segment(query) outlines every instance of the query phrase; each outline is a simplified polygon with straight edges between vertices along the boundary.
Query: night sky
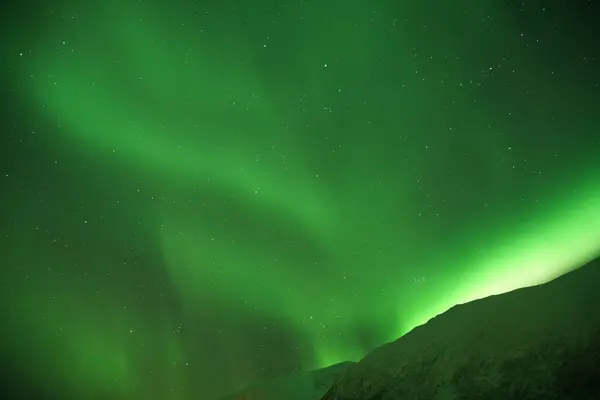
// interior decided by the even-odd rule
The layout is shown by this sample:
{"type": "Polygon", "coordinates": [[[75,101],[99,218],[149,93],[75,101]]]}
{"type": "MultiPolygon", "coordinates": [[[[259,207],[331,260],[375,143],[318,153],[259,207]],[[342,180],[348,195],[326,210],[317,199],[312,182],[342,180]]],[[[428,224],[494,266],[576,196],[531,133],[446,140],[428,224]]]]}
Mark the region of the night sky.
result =
{"type": "Polygon", "coordinates": [[[36,398],[210,400],[262,379],[356,359],[457,303],[549,280],[600,254],[600,54],[597,1],[418,0],[302,1],[71,0],[58,2],[26,0],[2,11],[2,134],[0,140],[0,250],[0,354],[13,386],[36,398]]]}

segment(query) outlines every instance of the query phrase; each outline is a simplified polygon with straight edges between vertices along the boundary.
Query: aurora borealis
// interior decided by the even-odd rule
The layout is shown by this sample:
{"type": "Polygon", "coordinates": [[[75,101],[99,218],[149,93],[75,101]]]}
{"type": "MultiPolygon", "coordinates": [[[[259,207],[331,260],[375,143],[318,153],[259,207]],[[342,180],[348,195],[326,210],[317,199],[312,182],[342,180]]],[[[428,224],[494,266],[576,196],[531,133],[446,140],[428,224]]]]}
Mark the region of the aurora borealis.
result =
{"type": "Polygon", "coordinates": [[[33,393],[64,399],[213,399],[262,379],[357,359],[457,303],[546,281],[600,254],[600,59],[593,29],[595,6],[591,2],[417,1],[203,1],[126,0],[41,2],[29,0],[14,5],[4,13],[2,88],[4,97],[1,171],[0,250],[4,368],[33,393]]]}

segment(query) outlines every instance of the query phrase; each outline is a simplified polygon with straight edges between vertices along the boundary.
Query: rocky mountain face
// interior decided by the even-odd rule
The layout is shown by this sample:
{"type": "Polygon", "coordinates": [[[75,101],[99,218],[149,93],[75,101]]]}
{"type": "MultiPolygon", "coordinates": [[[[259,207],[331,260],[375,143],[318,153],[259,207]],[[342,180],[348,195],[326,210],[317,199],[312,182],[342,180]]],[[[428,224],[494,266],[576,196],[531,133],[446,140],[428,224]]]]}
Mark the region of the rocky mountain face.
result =
{"type": "Polygon", "coordinates": [[[393,342],[379,347],[357,363],[348,362],[320,370],[301,373],[261,382],[245,390],[226,397],[220,400],[508,400],[600,400],[600,258],[574,271],[545,284],[521,289],[455,306],[393,342]]]}
{"type": "Polygon", "coordinates": [[[521,289],[456,306],[398,339],[375,350],[358,363],[350,367],[321,400],[505,400],[509,399],[530,400],[583,400],[600,399],[600,258],[581,268],[542,285],[521,289]]]}

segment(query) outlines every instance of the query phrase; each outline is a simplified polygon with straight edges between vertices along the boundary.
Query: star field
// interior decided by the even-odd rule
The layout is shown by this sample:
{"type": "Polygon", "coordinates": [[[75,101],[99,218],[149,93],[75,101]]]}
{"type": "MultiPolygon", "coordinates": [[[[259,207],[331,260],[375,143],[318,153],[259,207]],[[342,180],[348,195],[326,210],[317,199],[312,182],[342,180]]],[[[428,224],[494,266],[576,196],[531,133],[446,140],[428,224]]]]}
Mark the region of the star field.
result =
{"type": "Polygon", "coordinates": [[[592,1],[561,2],[427,1],[293,1],[225,2],[130,0],[36,2],[29,0],[8,7],[2,24],[5,36],[1,82],[4,101],[0,165],[0,273],[3,330],[0,350],[14,381],[30,398],[93,399],[212,399],[266,378],[357,359],[456,304],[551,279],[600,254],[600,59],[593,26],[598,5],[592,1]]]}

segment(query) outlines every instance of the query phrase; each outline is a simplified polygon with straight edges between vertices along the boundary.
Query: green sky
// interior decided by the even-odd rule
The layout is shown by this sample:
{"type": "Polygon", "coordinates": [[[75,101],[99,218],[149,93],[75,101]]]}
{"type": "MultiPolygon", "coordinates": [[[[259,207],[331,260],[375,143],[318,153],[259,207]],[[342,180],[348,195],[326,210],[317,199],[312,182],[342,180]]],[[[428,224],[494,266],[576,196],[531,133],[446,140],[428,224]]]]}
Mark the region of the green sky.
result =
{"type": "Polygon", "coordinates": [[[369,0],[355,1],[213,1],[124,0],[41,2],[29,0],[9,9],[3,17],[3,66],[1,79],[4,102],[1,171],[0,249],[3,337],[1,350],[14,376],[43,393],[66,399],[210,399],[265,378],[357,359],[373,348],[394,339],[455,304],[551,279],[600,254],[600,53],[593,41],[591,17],[583,4],[534,1],[524,5],[498,1],[369,0]]]}

